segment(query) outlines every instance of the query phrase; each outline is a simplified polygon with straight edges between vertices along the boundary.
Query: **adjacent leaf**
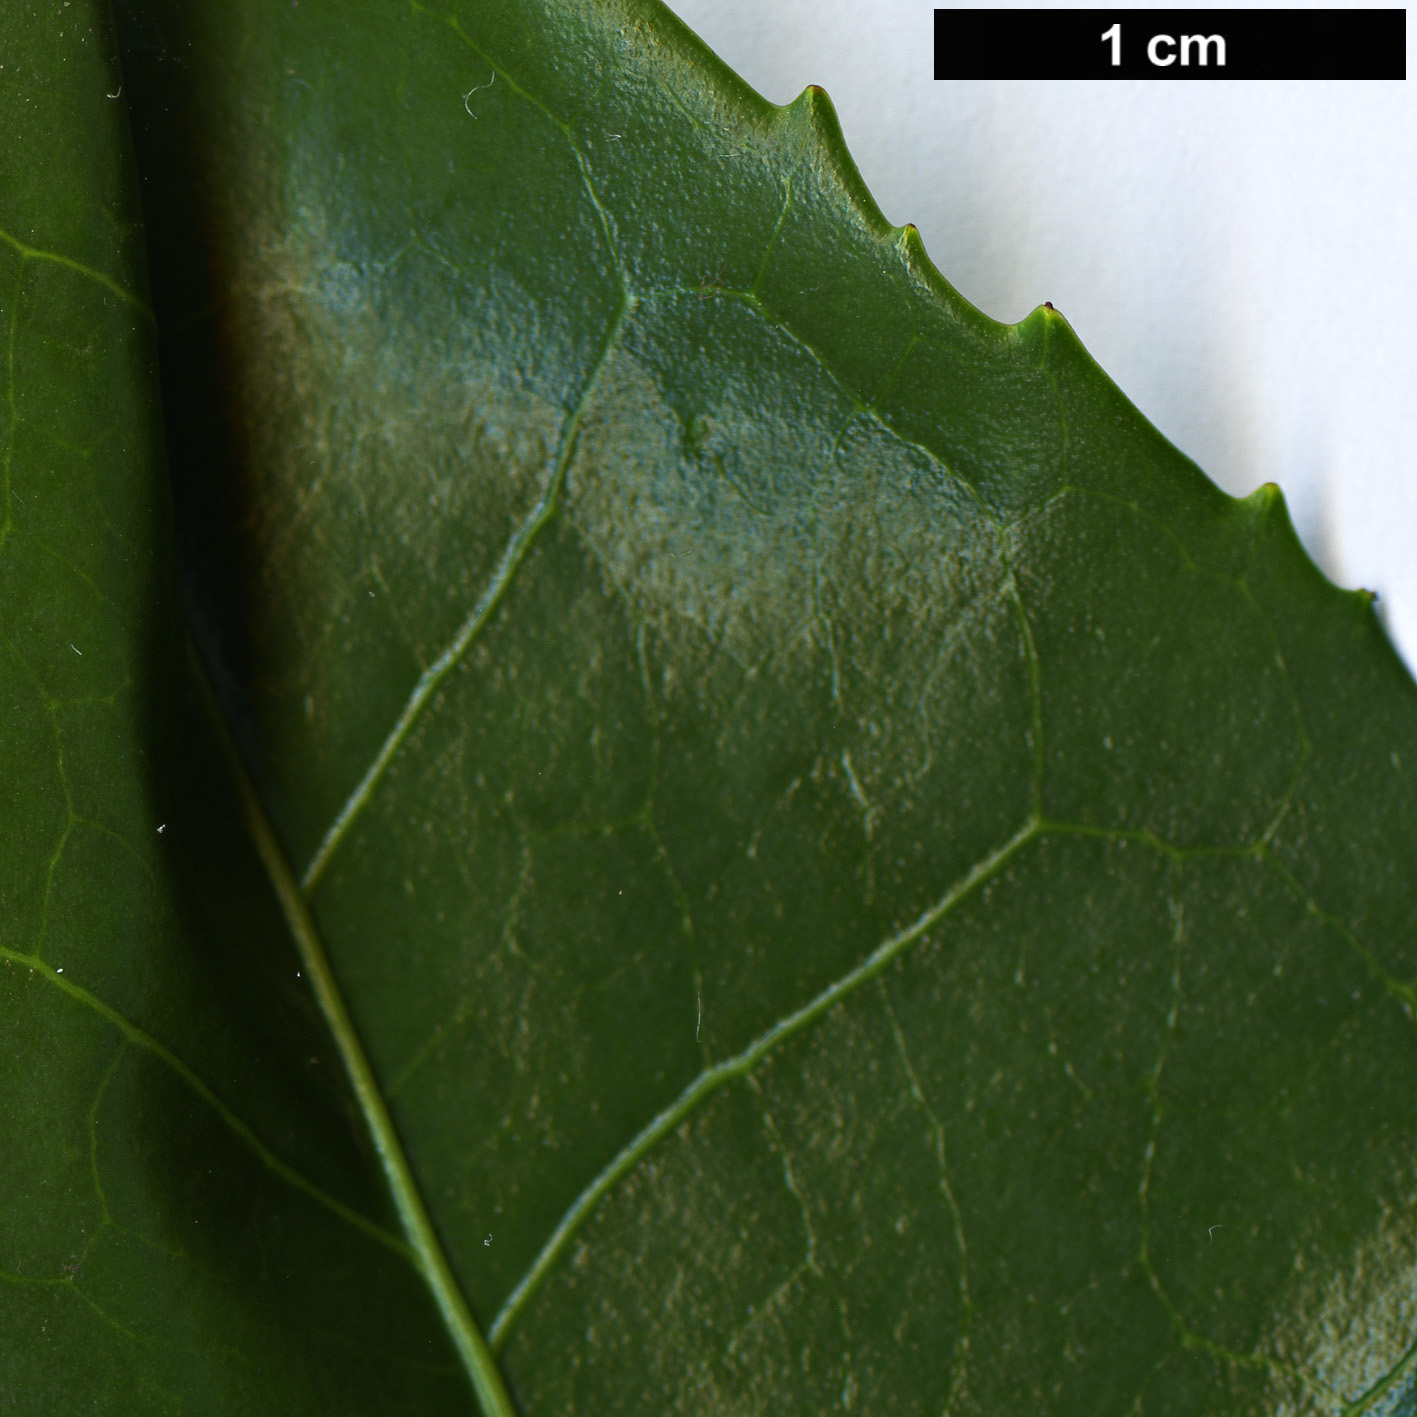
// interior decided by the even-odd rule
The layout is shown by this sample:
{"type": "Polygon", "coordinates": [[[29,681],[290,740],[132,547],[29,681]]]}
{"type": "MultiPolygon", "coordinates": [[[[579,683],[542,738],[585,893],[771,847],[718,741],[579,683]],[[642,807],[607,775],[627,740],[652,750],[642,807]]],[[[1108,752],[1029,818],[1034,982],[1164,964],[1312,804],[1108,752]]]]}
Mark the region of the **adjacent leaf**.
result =
{"type": "Polygon", "coordinates": [[[170,524],[136,186],[111,34],[98,5],[8,4],[0,13],[0,330],[4,330],[3,507],[0,522],[0,907],[0,1409],[7,1414],[298,1413],[466,1410],[465,1382],[346,1110],[346,1090],[232,798],[228,774],[189,688],[171,592],[170,524]]]}
{"type": "MultiPolygon", "coordinates": [[[[1362,598],[1333,591],[1307,561],[1272,490],[1236,504],[1149,429],[1048,309],[1006,328],[969,309],[865,195],[819,91],[783,111],[764,106],[656,5],[310,5],[127,0],[120,17],[144,180],[187,593],[205,658],[261,800],[248,813],[392,1185],[383,1204],[269,1005],[269,979],[231,966],[245,993],[170,1005],[149,1030],[176,1059],[219,1058],[222,1112],[188,1086],[189,1117],[111,1129],[166,1236],[192,1194],[219,1237],[200,1272],[244,1325],[274,1321],[293,1353],[267,1369],[238,1320],[185,1306],[133,1357],[115,1411],[160,1406],[142,1386],[179,1341],[204,1354],[205,1410],[284,1410],[351,1373],[346,1343],[388,1382],[393,1359],[437,1363],[428,1304],[403,1297],[421,1268],[488,1411],[508,1410],[478,1334],[487,1332],[519,1412],[1259,1413],[1393,1411],[1414,1353],[1412,802],[1414,691],[1362,598]],[[414,1251],[402,1271],[222,1124],[232,1116],[374,1225],[397,1206],[414,1251]],[[202,1178],[191,1137],[212,1134],[264,1180],[260,1204],[202,1178]],[[256,1275],[241,1267],[253,1214],[304,1250],[256,1275]],[[260,1068],[223,1041],[265,1028],[260,1068]]],[[[192,903],[230,943],[271,937],[244,848],[226,836],[191,847],[192,903]]],[[[169,935],[115,980],[157,991],[208,966],[207,939],[169,935]]],[[[374,1410],[472,1410],[467,1389],[375,1391],[361,1373],[354,1397],[374,1410]]],[[[180,773],[171,789],[192,812],[211,793],[180,773]]]]}

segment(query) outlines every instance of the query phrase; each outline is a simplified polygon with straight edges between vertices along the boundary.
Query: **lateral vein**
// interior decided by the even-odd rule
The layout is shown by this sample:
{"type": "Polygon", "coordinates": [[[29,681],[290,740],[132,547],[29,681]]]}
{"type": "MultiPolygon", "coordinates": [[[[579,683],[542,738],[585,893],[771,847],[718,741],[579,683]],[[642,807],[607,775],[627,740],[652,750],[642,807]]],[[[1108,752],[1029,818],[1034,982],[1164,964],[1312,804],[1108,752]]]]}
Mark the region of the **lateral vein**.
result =
{"type": "Polygon", "coordinates": [[[589,374],[577,404],[567,420],[553,473],[541,498],[507,545],[493,577],[452,640],[420,676],[397,719],[369,767],[332,822],[306,868],[299,886],[307,896],[315,889],[326,868],[443,680],[458,664],[501,604],[536,538],[557,513],[561,493],[574,452],[582,418],[625,323],[637,301],[627,294],[608,330],[601,353],[589,374]]]}
{"type": "Polygon", "coordinates": [[[17,252],[23,260],[47,261],[98,283],[143,314],[150,322],[155,318],[148,304],[113,278],[72,258],[53,252],[30,246],[15,237],[7,231],[0,229],[0,240],[17,252]]]}
{"type": "Polygon", "coordinates": [[[881,943],[867,958],[794,1012],[779,1020],[739,1053],[703,1071],[683,1090],[677,1099],[650,1121],[605,1167],[572,1203],[526,1273],[509,1295],[487,1333],[493,1351],[501,1347],[518,1316],[563,1253],[571,1239],[613,1187],[650,1149],[687,1119],[710,1096],[731,1081],[749,1075],[766,1056],[830,1010],[836,1004],[877,975],[1041,832],[1037,818],[1031,817],[1015,835],[975,865],[910,925],[881,943]]]}
{"type": "Polygon", "coordinates": [[[170,1068],[256,1155],[267,1169],[366,1235],[408,1259],[415,1259],[410,1245],[320,1188],[272,1152],[251,1129],[188,1064],[161,1042],[71,978],[65,976],[40,957],[0,945],[0,957],[37,973],[77,1002],[101,1016],[129,1042],[153,1056],[170,1068]]]}

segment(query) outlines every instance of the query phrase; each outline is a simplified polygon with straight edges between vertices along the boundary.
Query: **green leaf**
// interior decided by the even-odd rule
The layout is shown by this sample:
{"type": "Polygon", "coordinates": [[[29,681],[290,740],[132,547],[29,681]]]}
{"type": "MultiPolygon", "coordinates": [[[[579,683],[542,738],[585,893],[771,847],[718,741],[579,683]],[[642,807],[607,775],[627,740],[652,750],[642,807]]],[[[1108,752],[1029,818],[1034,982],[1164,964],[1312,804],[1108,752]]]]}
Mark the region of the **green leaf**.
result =
{"type": "Polygon", "coordinates": [[[6,548],[7,858],[5,1185],[3,1372],[15,1410],[621,1413],[1389,1413],[1408,1400],[1414,1263],[1413,687],[1362,597],[1334,591],[1306,560],[1273,489],[1233,502],[1144,422],[1047,308],[1008,328],[970,309],[865,194],[819,90],[780,111],[754,97],[659,6],[125,1],[119,16],[144,196],[186,602],[220,712],[185,685],[166,576],[148,324],[130,215],[133,189],[103,28],[56,40],[27,12],[14,24],[53,123],[5,194],[12,526],[6,548]]]}
{"type": "Polygon", "coordinates": [[[190,685],[172,591],[170,517],[136,183],[112,35],[101,5],[12,4],[0,11],[0,330],[4,331],[3,518],[0,522],[0,823],[0,1409],[9,1414],[456,1411],[466,1385],[375,1170],[325,1029],[303,986],[285,924],[240,818],[227,769],[190,685]]]}

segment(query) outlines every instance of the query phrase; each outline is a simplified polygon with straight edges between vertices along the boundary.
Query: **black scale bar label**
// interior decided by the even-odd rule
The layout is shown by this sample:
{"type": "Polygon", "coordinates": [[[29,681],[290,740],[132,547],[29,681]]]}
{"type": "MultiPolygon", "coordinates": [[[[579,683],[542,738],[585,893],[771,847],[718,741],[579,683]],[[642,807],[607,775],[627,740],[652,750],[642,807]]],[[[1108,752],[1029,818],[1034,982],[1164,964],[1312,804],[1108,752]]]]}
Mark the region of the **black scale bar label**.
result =
{"type": "Polygon", "coordinates": [[[1106,78],[1184,80],[1243,79],[1405,79],[1406,9],[1175,9],[1171,10],[1035,9],[935,9],[934,72],[935,79],[1062,79],[1106,78]]]}

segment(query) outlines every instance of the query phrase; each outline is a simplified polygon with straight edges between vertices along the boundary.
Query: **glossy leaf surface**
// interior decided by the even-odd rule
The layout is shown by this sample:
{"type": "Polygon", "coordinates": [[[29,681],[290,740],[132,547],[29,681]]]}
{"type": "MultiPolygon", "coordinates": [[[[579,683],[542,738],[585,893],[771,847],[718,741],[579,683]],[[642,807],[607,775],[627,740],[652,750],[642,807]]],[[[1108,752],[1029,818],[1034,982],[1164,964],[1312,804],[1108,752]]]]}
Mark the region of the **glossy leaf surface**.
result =
{"type": "MultiPolygon", "coordinates": [[[[1394,1410],[1413,1338],[1413,824],[1414,693],[1362,597],[1334,592],[1304,558],[1274,493],[1233,503],[1143,422],[1047,309],[1005,328],[969,309],[861,190],[823,96],[765,107],[657,7],[130,2],[119,13],[145,196],[187,598],[220,699],[310,911],[451,1269],[522,1413],[1260,1413],[1394,1410]]],[[[243,1316],[279,1303],[368,1358],[447,1363],[427,1301],[394,1295],[391,1260],[323,1206],[267,1298],[227,1262],[208,1265],[243,1316]]],[[[335,1124],[343,1094],[306,1097],[290,1043],[264,1075],[223,1074],[225,1091],[362,1216],[393,1225],[371,1168],[335,1124]]],[[[261,901],[236,835],[195,851],[199,899],[261,901]]],[[[443,1393],[359,1387],[371,1410],[473,1410],[452,1378],[443,1393]]],[[[263,980],[205,1010],[225,1030],[276,1026],[263,980]]],[[[186,1130],[170,1125],[146,1152],[185,1177],[186,1130]]],[[[247,1212],[202,1183],[232,1245],[247,1212]]],[[[227,1405],[271,1403],[257,1362],[227,1405]]],[[[328,1355],[295,1343],[307,1374],[341,1372],[328,1355]]],[[[280,949],[269,905],[247,929],[280,949]]],[[[222,1046],[209,1022],[189,1055],[222,1046]]]]}

